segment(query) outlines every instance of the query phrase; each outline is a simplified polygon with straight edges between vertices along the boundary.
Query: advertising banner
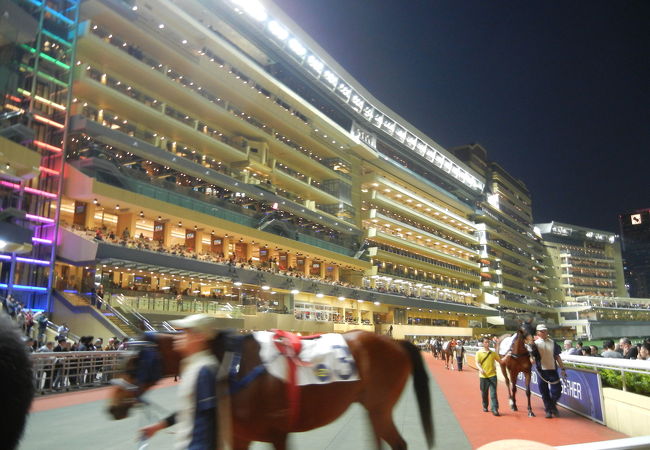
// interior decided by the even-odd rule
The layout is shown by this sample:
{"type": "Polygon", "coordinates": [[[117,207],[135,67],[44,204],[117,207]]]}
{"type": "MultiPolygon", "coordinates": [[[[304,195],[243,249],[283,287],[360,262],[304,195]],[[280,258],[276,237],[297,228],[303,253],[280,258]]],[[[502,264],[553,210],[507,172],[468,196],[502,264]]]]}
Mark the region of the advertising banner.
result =
{"type": "MultiPolygon", "coordinates": [[[[582,369],[566,368],[567,378],[561,379],[562,389],[562,395],[557,404],[602,424],[605,424],[603,409],[602,392],[600,376],[597,372],[582,369]]],[[[540,397],[539,383],[542,381],[534,367],[531,374],[531,392],[540,397]]],[[[518,387],[525,390],[525,381],[523,373],[519,373],[516,383],[518,387]]]]}

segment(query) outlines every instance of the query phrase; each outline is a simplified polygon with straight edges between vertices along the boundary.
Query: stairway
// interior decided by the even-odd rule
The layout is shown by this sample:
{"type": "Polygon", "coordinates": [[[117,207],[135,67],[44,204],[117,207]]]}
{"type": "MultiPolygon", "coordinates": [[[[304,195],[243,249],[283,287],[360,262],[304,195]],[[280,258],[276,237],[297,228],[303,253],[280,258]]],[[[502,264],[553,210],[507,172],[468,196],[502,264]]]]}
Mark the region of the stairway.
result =
{"type": "Polygon", "coordinates": [[[131,337],[137,336],[142,334],[142,331],[132,325],[129,325],[109,311],[102,311],[102,315],[108,320],[116,327],[122,331],[124,335],[131,337]]]}

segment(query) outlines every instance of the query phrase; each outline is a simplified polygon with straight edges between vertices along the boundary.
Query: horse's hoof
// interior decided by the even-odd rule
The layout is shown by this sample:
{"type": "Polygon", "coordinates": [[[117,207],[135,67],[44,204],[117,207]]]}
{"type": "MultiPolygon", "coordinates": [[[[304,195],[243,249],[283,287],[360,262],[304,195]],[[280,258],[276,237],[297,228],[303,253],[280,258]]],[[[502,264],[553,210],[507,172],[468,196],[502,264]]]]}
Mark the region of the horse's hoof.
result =
{"type": "Polygon", "coordinates": [[[531,411],[528,412],[528,417],[535,417],[535,414],[531,411]]]}

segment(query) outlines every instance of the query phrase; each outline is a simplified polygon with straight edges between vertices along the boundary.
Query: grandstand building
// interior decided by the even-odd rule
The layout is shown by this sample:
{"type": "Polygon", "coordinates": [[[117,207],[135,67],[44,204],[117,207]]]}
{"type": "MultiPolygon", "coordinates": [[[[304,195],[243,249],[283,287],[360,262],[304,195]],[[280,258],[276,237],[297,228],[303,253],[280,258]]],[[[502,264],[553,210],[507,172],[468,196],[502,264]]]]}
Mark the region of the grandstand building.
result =
{"type": "Polygon", "coordinates": [[[252,329],[282,328],[309,332],[364,328],[397,336],[432,335],[470,336],[480,331],[498,311],[482,303],[480,224],[474,220],[475,206],[484,193],[485,175],[472,169],[378,101],[270,2],[218,0],[207,5],[197,0],[147,2],[111,0],[44,2],[8,2],[30,27],[20,25],[3,40],[3,92],[2,129],[19,126],[28,136],[2,140],[3,149],[26,156],[11,158],[19,177],[2,172],[3,208],[25,212],[20,221],[32,231],[31,254],[3,252],[1,288],[33,306],[50,309],[59,321],[73,321],[73,312],[87,311],[108,330],[123,334],[164,326],[167,319],[199,310],[220,316],[224,326],[252,329]]]}

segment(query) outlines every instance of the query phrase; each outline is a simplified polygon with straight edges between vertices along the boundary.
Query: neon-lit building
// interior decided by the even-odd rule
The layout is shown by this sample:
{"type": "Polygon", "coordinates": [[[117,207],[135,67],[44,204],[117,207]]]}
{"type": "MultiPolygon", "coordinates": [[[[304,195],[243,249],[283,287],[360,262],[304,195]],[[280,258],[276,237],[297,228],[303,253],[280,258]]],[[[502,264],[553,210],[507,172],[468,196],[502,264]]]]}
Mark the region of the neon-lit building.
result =
{"type": "Polygon", "coordinates": [[[471,335],[499,312],[482,304],[477,224],[471,219],[486,182],[484,178],[371,95],[271,2],[216,0],[208,8],[200,1],[156,2],[154,7],[138,1],[92,0],[81,3],[59,1],[60,12],[38,2],[9,2],[32,26],[20,25],[2,46],[14,53],[6,69],[14,82],[4,83],[3,130],[17,123],[36,133],[11,140],[11,148],[34,159],[24,170],[13,156],[9,168],[25,172],[22,178],[3,172],[0,188],[9,194],[2,210],[21,210],[33,236],[30,253],[3,252],[1,288],[13,293],[26,289],[42,293],[42,298],[30,297],[25,303],[51,309],[55,320],[73,319],[68,312],[95,299],[92,293],[99,291],[104,301],[92,314],[111,331],[131,334],[143,326],[158,328],[174,315],[204,310],[223,318],[224,325],[245,328],[283,328],[304,331],[340,331],[359,327],[385,333],[392,324],[394,335],[471,335]]]}
{"type": "Polygon", "coordinates": [[[0,116],[0,150],[3,159],[0,174],[1,207],[3,219],[18,227],[0,248],[0,290],[3,295],[12,295],[32,307],[47,308],[50,289],[53,279],[58,218],[63,175],[64,143],[67,138],[68,113],[71,97],[72,68],[74,63],[79,6],[78,0],[64,0],[57,2],[33,0],[27,2],[3,2],[2,33],[2,61],[0,65],[0,94],[3,98],[0,116]],[[26,231],[28,238],[14,239],[26,231]]]}

